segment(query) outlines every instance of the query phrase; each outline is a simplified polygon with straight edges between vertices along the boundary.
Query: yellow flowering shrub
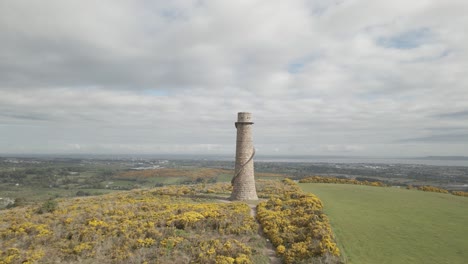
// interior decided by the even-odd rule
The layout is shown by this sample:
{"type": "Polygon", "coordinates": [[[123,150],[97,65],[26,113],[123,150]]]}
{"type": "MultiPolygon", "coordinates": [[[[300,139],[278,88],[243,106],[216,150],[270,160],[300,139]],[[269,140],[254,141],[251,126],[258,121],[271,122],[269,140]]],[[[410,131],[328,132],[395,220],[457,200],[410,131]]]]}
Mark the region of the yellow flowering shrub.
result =
{"type": "MultiPolygon", "coordinates": [[[[353,179],[346,179],[331,177],[312,176],[299,180],[300,183],[327,183],[346,184],[365,185],[379,187],[385,187],[386,185],[381,182],[377,181],[370,182],[368,181],[360,181],[353,179]]],[[[468,197],[468,192],[458,191],[454,191],[450,192],[445,189],[433,186],[415,186],[409,185],[405,188],[409,189],[413,189],[427,192],[446,193],[446,194],[450,193],[454,195],[468,197]]]]}
{"type": "Polygon", "coordinates": [[[301,183],[327,183],[344,184],[365,185],[379,187],[385,187],[385,184],[381,182],[377,181],[359,181],[355,179],[347,179],[332,177],[313,176],[305,178],[304,178],[298,181],[301,183]]]}
{"type": "Polygon", "coordinates": [[[244,242],[234,239],[229,239],[227,240],[219,238],[200,242],[196,244],[195,248],[199,251],[198,256],[194,261],[196,263],[252,263],[252,255],[253,255],[251,247],[244,242]]]}
{"type": "Polygon", "coordinates": [[[218,264],[233,264],[235,263],[235,259],[231,257],[223,256],[217,256],[215,260],[215,263],[218,264]]]}
{"type": "Polygon", "coordinates": [[[207,189],[228,195],[230,189],[229,184],[221,184],[205,185],[201,184],[188,186],[171,186],[146,190],[136,190],[93,197],[57,200],[57,205],[54,211],[41,214],[37,214],[37,205],[0,211],[0,264],[49,262],[54,263],[98,262],[103,263],[181,263],[252,263],[252,258],[262,256],[261,250],[253,250],[262,239],[257,233],[259,226],[250,214],[250,208],[247,204],[239,202],[223,203],[213,198],[207,199],[207,189]]]}
{"type": "Polygon", "coordinates": [[[152,247],[150,246],[154,245],[155,241],[153,238],[147,238],[143,239],[139,238],[141,239],[137,239],[137,243],[138,247],[152,247]]]}
{"type": "Polygon", "coordinates": [[[446,193],[450,193],[447,190],[433,186],[417,186],[419,187],[415,187],[413,188],[421,191],[429,192],[446,193]]]}
{"type": "Polygon", "coordinates": [[[452,191],[452,194],[458,196],[468,197],[468,192],[460,191],[452,191]]]}
{"type": "MultiPolygon", "coordinates": [[[[265,241],[258,234],[259,226],[252,215],[248,204],[240,202],[222,202],[218,201],[220,195],[227,197],[233,188],[229,183],[218,183],[182,186],[170,186],[145,190],[136,190],[93,197],[57,200],[57,205],[53,211],[41,214],[37,214],[37,205],[0,211],[0,264],[13,263],[39,263],[43,262],[64,263],[93,262],[110,263],[257,263],[260,258],[265,264],[270,260],[262,254],[263,250],[258,248],[265,241]]],[[[257,216],[264,232],[276,247],[276,252],[287,263],[294,263],[324,256],[338,256],[339,252],[333,239],[327,217],[322,212],[322,203],[317,197],[303,193],[293,181],[286,179],[282,182],[276,181],[257,180],[257,186],[259,197],[269,198],[258,205],[257,216]]]]}
{"type": "Polygon", "coordinates": [[[284,263],[308,263],[322,259],[327,259],[328,263],[340,263],[340,253],[336,244],[333,239],[333,234],[327,216],[322,212],[323,204],[315,195],[302,192],[294,182],[286,178],[282,183],[283,186],[277,184],[265,188],[271,193],[269,199],[258,204],[257,209],[257,218],[263,228],[263,231],[276,248],[277,254],[282,257],[284,263]],[[271,189],[276,187],[276,191],[271,189]]]}
{"type": "Polygon", "coordinates": [[[37,263],[36,262],[44,257],[44,252],[41,250],[37,250],[21,251],[20,249],[16,248],[7,248],[2,250],[4,250],[3,252],[0,248],[0,264],[21,263],[29,264],[33,263],[37,263]]]}

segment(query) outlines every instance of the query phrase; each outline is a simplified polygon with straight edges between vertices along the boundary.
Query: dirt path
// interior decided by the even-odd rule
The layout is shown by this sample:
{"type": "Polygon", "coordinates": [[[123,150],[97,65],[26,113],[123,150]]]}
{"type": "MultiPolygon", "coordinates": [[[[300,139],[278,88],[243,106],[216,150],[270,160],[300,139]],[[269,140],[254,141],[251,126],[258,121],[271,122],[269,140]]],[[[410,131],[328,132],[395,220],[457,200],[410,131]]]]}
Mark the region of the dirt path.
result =
{"type": "MultiPolygon", "coordinates": [[[[266,256],[270,259],[270,263],[273,264],[282,264],[281,259],[276,256],[276,252],[274,247],[271,242],[267,239],[266,238],[264,233],[263,232],[261,225],[259,223],[258,235],[266,239],[266,246],[263,251],[264,255],[266,256]]],[[[255,204],[251,203],[247,203],[250,208],[250,214],[255,220],[256,218],[257,211],[256,206],[256,202],[255,204]]],[[[230,203],[231,201],[227,199],[218,199],[219,202],[226,203],[230,203]]]]}
{"type": "MultiPolygon", "coordinates": [[[[275,248],[274,247],[271,242],[267,239],[266,238],[263,232],[261,225],[259,225],[258,234],[262,237],[266,239],[266,246],[263,251],[265,255],[269,257],[270,261],[271,264],[282,264],[281,259],[276,256],[275,248]]],[[[251,216],[255,218],[256,219],[257,210],[255,204],[248,204],[251,210],[250,211],[251,216]]]]}

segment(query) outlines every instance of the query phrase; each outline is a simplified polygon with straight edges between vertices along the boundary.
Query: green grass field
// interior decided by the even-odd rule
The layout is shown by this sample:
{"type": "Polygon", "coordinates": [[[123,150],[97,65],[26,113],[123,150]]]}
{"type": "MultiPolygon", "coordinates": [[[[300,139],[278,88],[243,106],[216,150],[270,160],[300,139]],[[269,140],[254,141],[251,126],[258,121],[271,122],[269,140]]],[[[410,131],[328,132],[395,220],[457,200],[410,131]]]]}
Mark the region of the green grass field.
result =
{"type": "Polygon", "coordinates": [[[425,263],[445,263],[449,264],[462,263],[468,263],[468,198],[444,194],[401,189],[351,185],[306,183],[300,185],[304,190],[315,194],[324,202],[325,212],[330,218],[333,229],[347,262],[352,264],[401,263],[425,263]]]}

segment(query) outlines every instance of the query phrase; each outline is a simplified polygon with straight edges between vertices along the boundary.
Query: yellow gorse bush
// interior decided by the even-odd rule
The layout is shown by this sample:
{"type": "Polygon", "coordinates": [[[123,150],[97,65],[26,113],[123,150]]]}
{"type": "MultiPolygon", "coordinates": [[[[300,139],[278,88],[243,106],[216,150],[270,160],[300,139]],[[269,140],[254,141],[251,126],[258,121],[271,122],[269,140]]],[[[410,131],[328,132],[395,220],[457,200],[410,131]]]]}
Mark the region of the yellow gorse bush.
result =
{"type": "Polygon", "coordinates": [[[452,194],[458,196],[468,197],[468,192],[460,191],[453,191],[452,194]]]}
{"type": "Polygon", "coordinates": [[[413,188],[421,191],[429,192],[446,193],[450,193],[447,190],[440,188],[432,186],[417,186],[419,187],[415,187],[413,188]]]}
{"type": "Polygon", "coordinates": [[[326,263],[336,263],[340,262],[340,252],[334,240],[328,218],[323,213],[323,204],[315,195],[303,193],[294,182],[288,179],[284,179],[283,186],[276,185],[276,191],[273,190],[275,187],[269,186],[270,198],[266,201],[259,203],[257,207],[257,218],[263,228],[263,231],[276,248],[277,255],[281,255],[285,263],[309,263],[314,260],[327,258],[330,262],[326,263]]]}
{"type": "MultiPolygon", "coordinates": [[[[260,258],[265,264],[269,261],[259,248],[264,245],[264,239],[258,236],[259,225],[251,215],[251,209],[247,204],[240,202],[223,203],[210,196],[214,194],[228,195],[232,189],[230,183],[217,183],[186,186],[176,186],[116,193],[102,196],[59,200],[54,211],[37,214],[37,206],[32,206],[0,211],[0,264],[49,262],[66,263],[91,262],[110,263],[257,263],[260,258]]],[[[257,210],[258,218],[262,225],[262,229],[274,244],[278,253],[286,263],[294,263],[319,257],[339,255],[326,217],[322,212],[322,203],[317,197],[302,193],[297,185],[287,178],[284,182],[259,180],[257,185],[259,196],[268,199],[260,203],[257,210]]]]}
{"type": "Polygon", "coordinates": [[[386,187],[384,186],[386,185],[381,182],[377,181],[360,181],[353,179],[347,179],[331,177],[312,176],[299,180],[300,183],[327,183],[344,184],[365,185],[379,187],[386,187]]]}
{"type": "Polygon", "coordinates": [[[468,197],[468,192],[460,191],[453,191],[449,192],[448,190],[441,188],[433,186],[415,186],[409,185],[408,184],[407,189],[423,191],[428,192],[434,192],[438,193],[451,194],[457,196],[468,197]]]}
{"type": "MultiPolygon", "coordinates": [[[[38,214],[35,206],[0,211],[0,263],[31,263],[44,261],[62,263],[89,261],[107,263],[147,262],[152,263],[177,262],[212,263],[252,263],[252,258],[261,252],[253,252],[252,247],[257,243],[254,238],[261,239],[257,234],[258,225],[251,215],[249,206],[244,203],[225,203],[193,196],[207,193],[204,186],[177,186],[117,193],[103,196],[60,200],[55,211],[38,214]]],[[[208,187],[215,192],[222,192],[229,189],[228,184],[216,184],[208,187]]]]}

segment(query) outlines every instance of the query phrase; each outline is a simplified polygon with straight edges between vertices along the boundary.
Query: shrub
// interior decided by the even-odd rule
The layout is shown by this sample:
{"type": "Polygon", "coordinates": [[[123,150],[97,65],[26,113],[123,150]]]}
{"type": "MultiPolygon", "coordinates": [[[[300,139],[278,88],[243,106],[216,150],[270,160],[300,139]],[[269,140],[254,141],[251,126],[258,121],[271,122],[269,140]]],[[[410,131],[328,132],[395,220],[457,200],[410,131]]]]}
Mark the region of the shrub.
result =
{"type": "Polygon", "coordinates": [[[302,183],[326,183],[345,184],[366,185],[370,186],[381,187],[386,187],[384,186],[386,185],[379,181],[366,181],[368,180],[361,181],[354,179],[337,178],[333,177],[332,177],[311,176],[300,180],[299,182],[302,183]]]}
{"type": "Polygon", "coordinates": [[[460,191],[453,191],[452,194],[458,196],[468,197],[468,192],[460,191]]]}
{"type": "Polygon", "coordinates": [[[275,246],[277,254],[282,257],[285,263],[305,263],[318,262],[325,258],[330,259],[329,263],[340,263],[340,253],[334,239],[329,221],[327,217],[323,212],[323,203],[314,195],[302,192],[294,182],[289,179],[285,179],[282,186],[277,186],[276,190],[267,201],[259,203],[257,207],[257,218],[263,228],[263,231],[275,246]]]}
{"type": "MultiPolygon", "coordinates": [[[[247,204],[239,202],[226,203],[193,196],[199,194],[206,195],[203,185],[193,186],[173,186],[149,190],[122,192],[95,197],[67,199],[60,200],[59,207],[56,200],[45,201],[39,208],[27,207],[3,211],[0,220],[0,263],[20,263],[25,260],[34,263],[152,263],[240,263],[258,263],[254,260],[264,257],[261,250],[257,250],[259,242],[264,240],[257,235],[259,226],[250,214],[250,208],[247,204]],[[6,250],[9,248],[17,248],[17,250],[6,250]]],[[[217,192],[228,189],[229,183],[224,185],[216,184],[209,187],[217,192]]]]}
{"type": "Polygon", "coordinates": [[[80,190],[76,192],[76,196],[89,196],[92,195],[88,192],[81,190],[80,190]]]}
{"type": "Polygon", "coordinates": [[[26,205],[27,203],[26,199],[22,197],[18,197],[20,198],[15,198],[13,202],[14,203],[9,203],[6,207],[7,209],[17,207],[26,205]]]}
{"type": "Polygon", "coordinates": [[[57,208],[57,203],[55,200],[49,199],[42,204],[40,208],[38,208],[36,212],[39,214],[48,213],[54,212],[57,208]]]}
{"type": "Polygon", "coordinates": [[[421,191],[429,192],[446,193],[450,193],[447,190],[440,188],[432,186],[417,186],[419,187],[415,187],[413,188],[421,191]]]}

